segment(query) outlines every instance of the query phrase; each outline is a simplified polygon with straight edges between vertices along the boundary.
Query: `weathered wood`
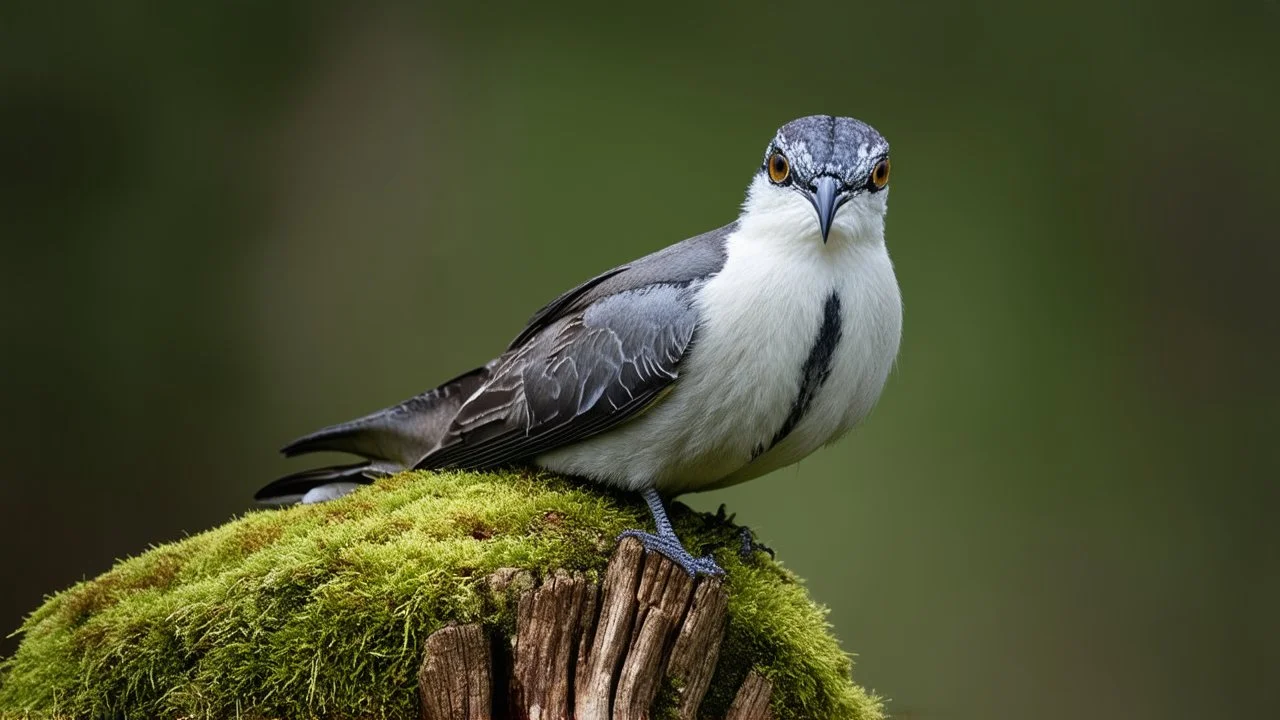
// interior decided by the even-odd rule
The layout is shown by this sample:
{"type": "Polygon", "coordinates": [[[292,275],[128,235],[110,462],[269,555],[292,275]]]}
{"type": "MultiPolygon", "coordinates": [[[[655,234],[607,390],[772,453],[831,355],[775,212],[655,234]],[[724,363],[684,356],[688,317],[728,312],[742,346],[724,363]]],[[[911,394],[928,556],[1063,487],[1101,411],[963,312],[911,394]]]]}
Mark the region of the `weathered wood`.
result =
{"type": "Polygon", "coordinates": [[[772,682],[753,670],[748,675],[739,689],[724,720],[772,720],[772,713],[770,707],[773,687],[772,682]]]}
{"type": "Polygon", "coordinates": [[[614,681],[629,643],[636,605],[636,592],[645,550],[635,538],[626,538],[618,546],[607,567],[597,623],[587,654],[579,658],[575,696],[575,720],[610,720],[614,681]]]}
{"type": "Polygon", "coordinates": [[[422,715],[423,720],[489,720],[491,716],[492,679],[490,641],[480,624],[445,627],[429,636],[425,644],[425,657],[418,676],[422,715]]]}
{"type": "Polygon", "coordinates": [[[509,704],[512,716],[518,719],[567,720],[571,713],[571,681],[584,610],[596,589],[583,578],[560,571],[554,574],[539,588],[522,596],[518,603],[516,635],[513,650],[513,667],[509,691],[509,704]]]}
{"type": "Polygon", "coordinates": [[[692,577],[670,560],[656,553],[647,553],[644,557],[643,568],[637,592],[636,627],[641,626],[650,610],[659,610],[677,620],[682,618],[692,593],[694,581],[692,577]]]}
{"type": "Polygon", "coordinates": [[[694,720],[703,699],[710,685],[718,659],[724,634],[727,615],[728,595],[719,579],[702,579],[696,587],[690,607],[670,653],[666,674],[675,681],[679,698],[678,713],[681,720],[694,720]]]}
{"type": "MultiPolygon", "coordinates": [[[[727,617],[728,596],[719,578],[693,578],[663,556],[646,552],[637,540],[626,538],[620,543],[610,561],[601,585],[560,570],[534,588],[529,573],[501,570],[486,580],[490,592],[519,594],[509,662],[505,652],[497,653],[502,666],[491,676],[490,639],[478,625],[445,628],[431,636],[419,678],[424,718],[488,718],[494,684],[505,697],[493,698],[515,718],[537,720],[646,720],[665,677],[676,687],[678,717],[693,720],[708,689],[720,654],[727,617]]],[[[761,676],[752,672],[737,693],[728,717],[737,720],[768,718],[773,685],[761,676]]]]}
{"type": "Polygon", "coordinates": [[[683,619],[693,588],[693,579],[682,569],[661,555],[650,553],[645,556],[639,584],[636,593],[636,605],[633,638],[619,674],[614,701],[613,720],[634,720],[646,718],[659,687],[667,649],[675,636],[678,624],[683,619]]]}
{"type": "Polygon", "coordinates": [[[641,720],[647,717],[659,685],[661,668],[663,661],[663,646],[674,625],[673,621],[660,610],[654,609],[648,613],[636,633],[626,659],[620,671],[614,701],[613,720],[641,720]]]}

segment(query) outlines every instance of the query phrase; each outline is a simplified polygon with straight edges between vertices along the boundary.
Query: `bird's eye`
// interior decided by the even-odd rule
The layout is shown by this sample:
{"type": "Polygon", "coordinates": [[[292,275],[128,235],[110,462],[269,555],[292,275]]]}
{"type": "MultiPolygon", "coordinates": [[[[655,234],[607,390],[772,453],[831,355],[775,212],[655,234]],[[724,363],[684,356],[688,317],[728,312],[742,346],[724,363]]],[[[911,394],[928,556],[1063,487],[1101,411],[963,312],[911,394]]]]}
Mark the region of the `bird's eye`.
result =
{"type": "Polygon", "coordinates": [[[876,190],[882,189],[887,185],[890,175],[890,160],[886,157],[878,162],[875,166],[869,178],[869,184],[876,190]]]}
{"type": "Polygon", "coordinates": [[[788,179],[790,171],[789,162],[785,156],[775,151],[770,157],[767,163],[768,170],[770,178],[774,183],[779,184],[784,182],[788,179]]]}

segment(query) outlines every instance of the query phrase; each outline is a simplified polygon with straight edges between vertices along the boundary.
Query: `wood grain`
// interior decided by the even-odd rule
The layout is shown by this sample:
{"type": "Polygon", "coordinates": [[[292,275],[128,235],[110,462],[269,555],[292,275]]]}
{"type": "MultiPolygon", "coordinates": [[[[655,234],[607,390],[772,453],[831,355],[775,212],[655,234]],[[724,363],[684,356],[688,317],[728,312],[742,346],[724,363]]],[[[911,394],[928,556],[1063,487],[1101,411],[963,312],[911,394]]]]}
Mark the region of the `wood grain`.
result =
{"type": "Polygon", "coordinates": [[[426,720],[487,720],[491,718],[492,677],[489,639],[479,624],[446,627],[430,635],[425,644],[425,657],[419,671],[418,677],[422,716],[426,720]]]}
{"type": "Polygon", "coordinates": [[[752,670],[744,681],[730,707],[725,720],[772,720],[772,713],[770,707],[772,692],[772,682],[752,670]]]}

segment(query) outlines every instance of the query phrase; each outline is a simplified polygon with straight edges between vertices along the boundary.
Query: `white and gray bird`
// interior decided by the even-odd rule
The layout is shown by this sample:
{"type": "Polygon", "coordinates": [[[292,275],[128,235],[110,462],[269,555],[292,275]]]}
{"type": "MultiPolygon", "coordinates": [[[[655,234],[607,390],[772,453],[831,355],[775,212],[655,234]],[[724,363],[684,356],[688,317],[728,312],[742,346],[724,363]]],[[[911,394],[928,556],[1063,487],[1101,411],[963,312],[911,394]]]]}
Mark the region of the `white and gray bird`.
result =
{"type": "Polygon", "coordinates": [[[643,494],[655,519],[657,533],[627,532],[693,573],[721,573],[711,557],[694,558],[677,539],[666,517],[663,497],[733,485],[794,463],[843,435],[866,417],[879,397],[898,352],[902,318],[901,297],[883,235],[890,171],[888,142],[871,126],[852,118],[811,115],[785,124],[770,142],[736,221],[603,273],[566,292],[534,314],[504,353],[489,363],[385,410],[305,436],[282,449],[286,456],[336,450],[365,458],[357,464],[309,470],[279,479],[256,493],[264,503],[312,502],[336,497],[376,477],[408,468],[484,469],[525,464],[643,494]]]}

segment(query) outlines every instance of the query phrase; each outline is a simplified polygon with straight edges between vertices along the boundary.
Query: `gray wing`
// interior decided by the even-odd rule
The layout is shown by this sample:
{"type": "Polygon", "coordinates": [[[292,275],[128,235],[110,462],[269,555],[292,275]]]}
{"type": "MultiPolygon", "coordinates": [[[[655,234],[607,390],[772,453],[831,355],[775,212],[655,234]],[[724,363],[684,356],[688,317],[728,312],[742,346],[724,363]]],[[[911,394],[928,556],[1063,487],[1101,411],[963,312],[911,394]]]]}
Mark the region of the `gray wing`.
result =
{"type": "Polygon", "coordinates": [[[492,378],[462,406],[438,448],[417,464],[421,468],[460,467],[482,469],[516,462],[610,429],[648,407],[677,378],[677,364],[691,345],[698,318],[693,298],[702,280],[688,282],[654,284],[611,294],[584,308],[550,320],[523,345],[505,354],[495,369],[492,378]]]}

